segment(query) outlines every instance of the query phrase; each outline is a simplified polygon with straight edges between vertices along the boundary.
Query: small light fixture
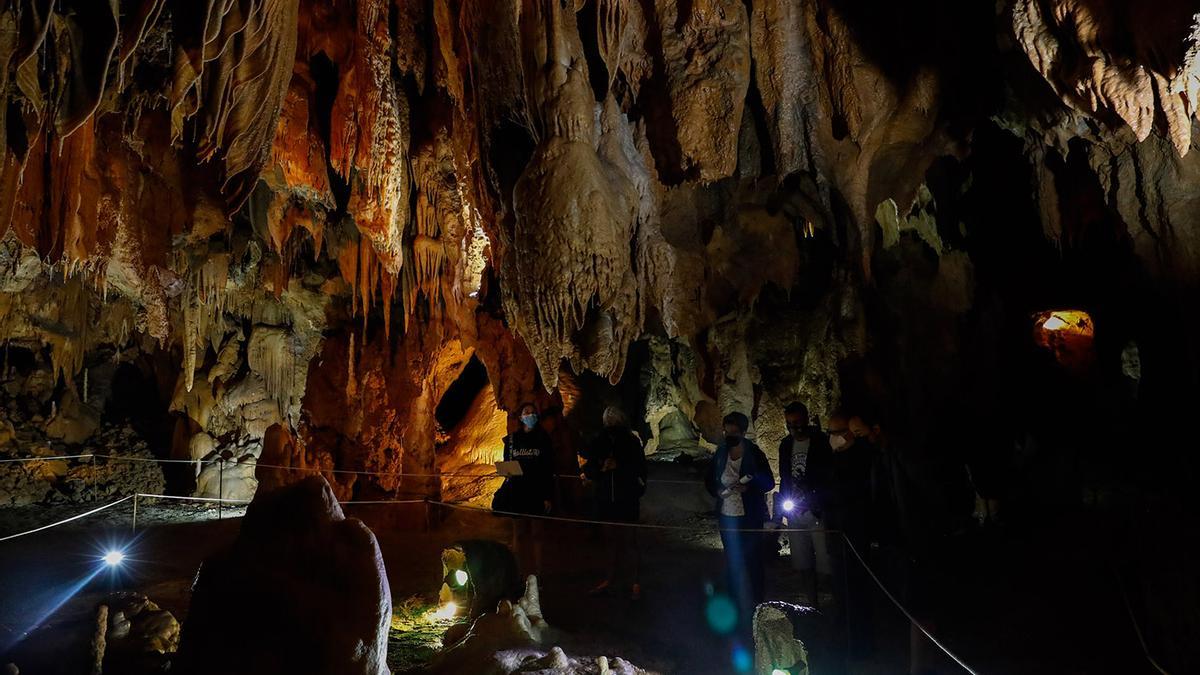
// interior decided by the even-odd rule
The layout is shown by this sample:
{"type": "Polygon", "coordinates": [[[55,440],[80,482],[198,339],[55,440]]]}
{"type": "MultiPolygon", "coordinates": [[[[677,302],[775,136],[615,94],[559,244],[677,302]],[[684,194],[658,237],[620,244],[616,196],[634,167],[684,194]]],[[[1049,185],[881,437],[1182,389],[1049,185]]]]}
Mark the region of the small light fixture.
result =
{"type": "Polygon", "coordinates": [[[773,675],[789,675],[788,671],[781,669],[773,669],[772,674],[773,675]]]}
{"type": "Polygon", "coordinates": [[[434,612],[434,618],[438,620],[448,620],[453,618],[457,615],[458,607],[454,601],[450,601],[434,612]]]}
{"type": "Polygon", "coordinates": [[[468,573],[464,570],[459,569],[454,572],[454,580],[458,586],[466,586],[468,579],[468,573]]]}
{"type": "Polygon", "coordinates": [[[784,511],[789,512],[789,513],[793,511],[795,507],[795,502],[791,499],[785,499],[783,503],[783,507],[784,511]]]}
{"type": "Polygon", "coordinates": [[[102,559],[105,564],[110,567],[115,567],[120,565],[125,559],[125,555],[122,551],[114,549],[106,552],[102,559]]]}

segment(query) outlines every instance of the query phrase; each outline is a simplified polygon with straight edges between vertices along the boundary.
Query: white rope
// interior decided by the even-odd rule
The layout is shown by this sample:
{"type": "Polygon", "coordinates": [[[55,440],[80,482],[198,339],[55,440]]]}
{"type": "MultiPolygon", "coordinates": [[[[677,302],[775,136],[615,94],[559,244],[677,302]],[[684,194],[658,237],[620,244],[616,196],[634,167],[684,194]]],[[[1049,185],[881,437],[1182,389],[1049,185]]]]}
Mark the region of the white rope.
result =
{"type": "Polygon", "coordinates": [[[661,530],[685,531],[705,533],[720,532],[753,532],[776,533],[801,532],[821,532],[838,533],[840,531],[816,528],[715,528],[700,526],[689,526],[620,522],[523,513],[497,510],[474,506],[444,502],[433,500],[428,500],[429,504],[443,506],[454,509],[474,511],[519,518],[525,518],[582,524],[587,524],[661,530]]]}
{"type": "MultiPolygon", "coordinates": [[[[189,496],[169,495],[146,493],[137,493],[136,497],[143,497],[165,499],[181,501],[191,501],[216,503],[249,504],[252,500],[229,499],[189,496]]],[[[413,499],[409,500],[362,500],[338,501],[342,505],[367,504],[409,504],[426,503],[425,499],[413,499]]]]}
{"type": "Polygon", "coordinates": [[[1167,671],[1160,666],[1151,655],[1138,622],[1135,616],[1121,577],[1113,565],[1113,571],[1127,611],[1136,633],[1145,657],[1152,667],[1159,673],[1163,675],[1170,675],[1167,671]]]}
{"type": "Polygon", "coordinates": [[[55,527],[95,514],[129,500],[133,499],[134,495],[130,495],[117,500],[108,504],[74,516],[30,530],[9,535],[0,538],[0,542],[31,534],[55,527]]]}
{"type": "Polygon", "coordinates": [[[227,499],[187,496],[168,495],[148,493],[137,493],[136,496],[140,498],[144,497],[184,501],[192,501],[220,503],[249,504],[251,500],[227,499]]]}
{"type": "Polygon", "coordinates": [[[843,539],[868,574],[886,596],[905,616],[916,627],[935,645],[966,671],[972,675],[979,675],[978,671],[974,670],[948,648],[931,633],[896,599],[875,574],[847,537],[843,534],[843,539]]]}
{"type": "Polygon", "coordinates": [[[0,459],[0,463],[6,463],[31,462],[55,460],[74,459],[94,457],[96,455],[90,454],[81,454],[77,455],[67,455],[43,457],[14,458],[6,459],[0,459]]]}

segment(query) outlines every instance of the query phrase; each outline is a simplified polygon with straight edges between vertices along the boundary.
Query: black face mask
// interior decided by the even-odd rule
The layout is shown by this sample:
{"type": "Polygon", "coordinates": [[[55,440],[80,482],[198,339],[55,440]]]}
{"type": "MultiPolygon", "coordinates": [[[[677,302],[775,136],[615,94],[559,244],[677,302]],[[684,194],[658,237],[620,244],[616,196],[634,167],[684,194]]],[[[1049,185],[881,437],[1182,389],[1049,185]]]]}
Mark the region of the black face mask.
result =
{"type": "Polygon", "coordinates": [[[732,448],[738,445],[741,441],[741,436],[726,436],[725,441],[727,448],[732,448]]]}

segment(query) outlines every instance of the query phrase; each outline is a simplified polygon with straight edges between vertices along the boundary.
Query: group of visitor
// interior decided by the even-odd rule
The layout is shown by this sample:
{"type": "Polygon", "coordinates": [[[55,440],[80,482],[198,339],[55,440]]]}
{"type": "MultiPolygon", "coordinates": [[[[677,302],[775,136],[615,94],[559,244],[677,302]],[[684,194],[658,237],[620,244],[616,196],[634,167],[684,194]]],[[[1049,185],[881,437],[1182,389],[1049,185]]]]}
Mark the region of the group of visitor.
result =
{"type": "MultiPolygon", "coordinates": [[[[862,599],[866,583],[852,576],[863,573],[860,565],[850,563],[847,545],[864,556],[872,548],[902,557],[901,512],[905,495],[898,465],[879,420],[863,413],[836,412],[829,417],[824,431],[815,423],[804,403],[793,402],[784,409],[787,433],[778,446],[779,479],[773,518],[767,497],[776,489],[776,480],[765,452],[747,436],[751,420],[738,411],[723,418],[723,437],[714,454],[704,483],[714,500],[720,537],[725,554],[729,593],[744,624],[764,597],[767,558],[778,539],[777,527],[785,524],[793,567],[799,572],[802,593],[816,606],[825,597],[844,595],[839,602],[864,627],[870,609],[862,599]]],[[[606,576],[591,592],[598,595],[611,592],[623,567],[628,569],[630,598],[641,598],[637,533],[641,499],[647,488],[647,468],[642,442],[619,409],[611,406],[602,412],[603,431],[581,452],[583,481],[592,487],[596,519],[607,524],[603,528],[607,551],[606,576]]],[[[504,460],[520,463],[520,475],[508,476],[493,500],[493,510],[514,515],[551,515],[555,495],[551,439],[540,425],[537,407],[528,402],[520,407],[517,429],[504,440],[504,460]]],[[[541,569],[541,518],[515,518],[514,548],[523,569],[541,569]]]]}

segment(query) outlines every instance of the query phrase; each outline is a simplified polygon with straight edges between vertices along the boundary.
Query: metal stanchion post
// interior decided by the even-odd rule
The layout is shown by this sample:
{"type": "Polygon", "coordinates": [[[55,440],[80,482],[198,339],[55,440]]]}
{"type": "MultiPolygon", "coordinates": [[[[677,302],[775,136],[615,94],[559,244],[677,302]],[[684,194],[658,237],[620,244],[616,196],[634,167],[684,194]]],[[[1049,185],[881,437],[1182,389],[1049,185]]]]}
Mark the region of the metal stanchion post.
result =
{"type": "Polygon", "coordinates": [[[131,532],[136,533],[137,517],[138,499],[138,495],[135,491],[133,498],[133,512],[131,526],[131,532]]]}
{"type": "Polygon", "coordinates": [[[219,457],[219,476],[218,493],[219,497],[218,506],[218,520],[223,519],[223,492],[223,477],[225,462],[224,456],[219,457]]]}

